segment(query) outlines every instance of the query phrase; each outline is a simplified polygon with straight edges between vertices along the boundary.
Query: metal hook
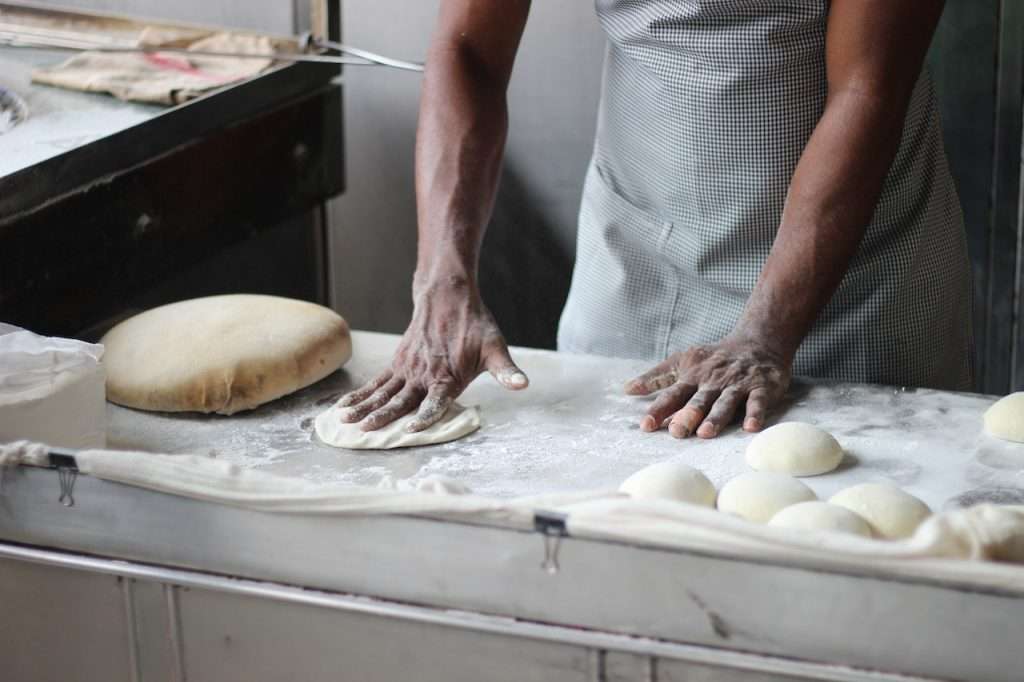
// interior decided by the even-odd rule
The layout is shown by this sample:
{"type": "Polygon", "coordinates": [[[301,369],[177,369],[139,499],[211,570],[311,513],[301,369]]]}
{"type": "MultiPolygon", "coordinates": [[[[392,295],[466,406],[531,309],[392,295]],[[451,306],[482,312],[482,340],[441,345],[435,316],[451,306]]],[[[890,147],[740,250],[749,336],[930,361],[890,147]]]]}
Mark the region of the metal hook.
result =
{"type": "Polygon", "coordinates": [[[64,507],[74,507],[73,489],[79,470],[74,456],[65,452],[51,450],[49,454],[51,466],[57,469],[60,488],[60,495],[58,500],[64,507]]]}
{"type": "Polygon", "coordinates": [[[567,516],[561,513],[553,512],[537,512],[534,517],[535,530],[543,535],[544,557],[540,565],[543,570],[550,575],[558,573],[560,569],[558,558],[561,539],[568,536],[566,525],[567,516]]]}
{"type": "Polygon", "coordinates": [[[58,470],[58,474],[60,486],[60,495],[58,500],[63,506],[68,507],[74,506],[73,489],[78,473],[77,469],[61,467],[58,470]]]}
{"type": "Polygon", "coordinates": [[[560,569],[558,562],[558,553],[560,545],[561,536],[555,535],[544,535],[544,548],[545,552],[544,559],[541,564],[541,568],[550,575],[558,573],[560,569]]]}

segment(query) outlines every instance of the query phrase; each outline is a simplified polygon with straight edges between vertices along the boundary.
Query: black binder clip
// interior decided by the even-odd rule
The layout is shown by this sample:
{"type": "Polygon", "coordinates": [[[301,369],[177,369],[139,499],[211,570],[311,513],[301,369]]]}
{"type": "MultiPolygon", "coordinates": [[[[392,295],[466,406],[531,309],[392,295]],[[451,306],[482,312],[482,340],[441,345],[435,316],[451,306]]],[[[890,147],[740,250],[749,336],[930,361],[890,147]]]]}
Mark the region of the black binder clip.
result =
{"type": "Polygon", "coordinates": [[[79,472],[75,458],[71,455],[54,453],[52,451],[49,456],[51,466],[57,470],[60,487],[60,495],[58,500],[63,506],[68,507],[74,506],[73,490],[76,479],[79,472]]]}
{"type": "Polygon", "coordinates": [[[545,511],[534,513],[534,529],[542,535],[544,542],[544,559],[540,565],[543,570],[552,575],[556,574],[560,569],[558,562],[558,556],[561,539],[568,536],[566,521],[568,517],[563,513],[545,511]]]}

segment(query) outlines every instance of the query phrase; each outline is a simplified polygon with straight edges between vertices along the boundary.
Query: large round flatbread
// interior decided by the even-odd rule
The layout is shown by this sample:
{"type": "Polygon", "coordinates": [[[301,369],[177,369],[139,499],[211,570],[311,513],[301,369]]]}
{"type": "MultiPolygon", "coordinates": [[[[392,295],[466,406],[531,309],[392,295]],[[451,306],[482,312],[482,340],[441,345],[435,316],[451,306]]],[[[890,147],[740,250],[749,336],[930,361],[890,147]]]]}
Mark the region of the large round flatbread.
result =
{"type": "Polygon", "coordinates": [[[264,295],[225,295],[190,300],[162,306],[134,316],[114,327],[103,338],[107,376],[107,398],[112,402],[137,409],[176,412],[183,411],[212,412],[228,415],[255,407],[315,383],[341,367],[351,357],[351,340],[347,322],[333,310],[308,302],[264,295]]]}

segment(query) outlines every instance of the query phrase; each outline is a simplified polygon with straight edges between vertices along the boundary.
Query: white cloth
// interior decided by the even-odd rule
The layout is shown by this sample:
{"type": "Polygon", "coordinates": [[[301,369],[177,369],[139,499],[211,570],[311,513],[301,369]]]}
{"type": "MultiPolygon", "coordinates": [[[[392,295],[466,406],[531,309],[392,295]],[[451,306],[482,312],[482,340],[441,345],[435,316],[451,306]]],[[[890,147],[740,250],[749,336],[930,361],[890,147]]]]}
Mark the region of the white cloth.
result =
{"type": "MultiPolygon", "coordinates": [[[[81,91],[108,93],[123,100],[157,104],[174,105],[197,97],[207,92],[260,74],[274,64],[272,59],[224,57],[155,52],[145,53],[120,53],[82,52],[55,66],[36,70],[32,75],[33,82],[81,91]]],[[[138,43],[151,47],[167,46],[197,51],[269,55],[275,48],[268,37],[228,33],[200,36],[191,31],[169,33],[155,29],[145,29],[138,43]]]]}
{"type": "Polygon", "coordinates": [[[0,443],[15,440],[33,440],[68,448],[88,448],[103,447],[106,443],[105,371],[102,362],[104,347],[75,340],[41,336],[12,325],[0,323],[0,443]]]}
{"type": "MultiPolygon", "coordinates": [[[[879,541],[841,534],[800,535],[785,529],[750,523],[725,513],[681,503],[630,499],[611,489],[503,500],[468,494],[447,494],[313,483],[299,478],[282,477],[199,456],[91,450],[75,454],[81,474],[164,493],[263,512],[345,516],[388,515],[421,515],[461,520],[490,521],[518,527],[532,527],[535,513],[542,510],[567,513],[569,535],[581,538],[602,538],[648,545],[719,553],[747,560],[777,561],[853,572],[952,579],[1024,589],[1024,570],[1001,562],[1024,564],[1024,507],[985,505],[942,513],[929,519],[906,541],[879,541]]],[[[0,469],[21,465],[47,466],[46,447],[24,441],[0,446],[0,469]]],[[[449,486],[427,485],[422,490],[451,491],[449,486]]]]}
{"type": "Polygon", "coordinates": [[[568,514],[568,529],[570,536],[609,539],[723,554],[745,560],[797,564],[828,570],[884,576],[899,576],[964,581],[992,587],[1024,587],[1024,506],[1000,506],[988,504],[941,513],[926,520],[912,537],[902,541],[885,541],[838,533],[799,535],[787,529],[751,523],[731,515],[704,508],[662,501],[649,501],[605,499],[562,507],[568,514]]]}

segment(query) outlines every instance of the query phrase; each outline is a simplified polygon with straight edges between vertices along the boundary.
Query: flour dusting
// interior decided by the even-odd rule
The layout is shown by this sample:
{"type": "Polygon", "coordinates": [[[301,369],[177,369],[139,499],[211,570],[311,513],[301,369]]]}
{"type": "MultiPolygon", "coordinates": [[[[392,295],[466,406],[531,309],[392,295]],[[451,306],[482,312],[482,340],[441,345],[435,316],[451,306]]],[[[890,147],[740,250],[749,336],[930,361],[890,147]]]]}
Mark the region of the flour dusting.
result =
{"type": "MultiPolygon", "coordinates": [[[[347,451],[325,446],[312,434],[312,418],[346,391],[374,375],[389,359],[397,337],[357,333],[355,358],[350,367],[290,397],[233,417],[148,414],[110,406],[111,447],[168,452],[216,453],[217,457],[237,464],[320,482],[375,486],[384,482],[412,486],[436,476],[454,479],[478,493],[501,497],[613,487],[644,466],[661,461],[678,461],[701,469],[718,488],[731,478],[747,470],[743,453],[752,436],[733,426],[717,439],[674,439],[664,430],[645,434],[638,425],[653,398],[624,395],[624,382],[647,368],[644,363],[518,349],[513,355],[532,380],[527,391],[510,392],[485,374],[459,399],[463,404],[480,406],[482,429],[461,440],[435,446],[386,451],[347,451]]],[[[1024,488],[1024,446],[998,441],[981,433],[981,415],[993,400],[983,396],[870,386],[796,382],[785,410],[775,420],[812,422],[832,433],[843,446],[847,457],[837,472],[803,480],[824,498],[851,484],[872,481],[889,481],[924,499],[934,510],[972,489],[996,490],[1004,497],[1024,488]]]]}

